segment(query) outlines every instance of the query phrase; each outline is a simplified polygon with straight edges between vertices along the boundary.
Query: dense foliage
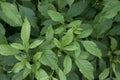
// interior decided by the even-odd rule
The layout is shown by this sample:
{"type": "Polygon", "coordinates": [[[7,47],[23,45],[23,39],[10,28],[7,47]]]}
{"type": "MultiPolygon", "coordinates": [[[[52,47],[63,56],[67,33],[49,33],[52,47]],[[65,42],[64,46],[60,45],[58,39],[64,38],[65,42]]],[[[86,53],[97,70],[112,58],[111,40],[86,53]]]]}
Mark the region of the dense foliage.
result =
{"type": "Polygon", "coordinates": [[[0,80],[120,80],[120,42],[120,0],[0,0],[0,80]]]}

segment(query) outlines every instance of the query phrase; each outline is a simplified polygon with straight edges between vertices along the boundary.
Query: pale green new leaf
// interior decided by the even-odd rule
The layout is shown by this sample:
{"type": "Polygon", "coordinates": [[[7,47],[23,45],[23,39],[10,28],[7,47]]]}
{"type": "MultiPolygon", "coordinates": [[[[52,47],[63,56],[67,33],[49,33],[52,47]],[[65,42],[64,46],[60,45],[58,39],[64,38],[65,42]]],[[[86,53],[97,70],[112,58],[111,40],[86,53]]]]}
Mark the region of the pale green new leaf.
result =
{"type": "Polygon", "coordinates": [[[20,62],[19,62],[17,63],[16,63],[12,69],[13,72],[16,73],[20,72],[24,67],[24,63],[20,62]]]}
{"type": "Polygon", "coordinates": [[[24,44],[28,43],[30,36],[30,30],[31,32],[30,28],[30,24],[27,18],[26,19],[25,17],[24,22],[22,26],[21,33],[21,39],[23,40],[23,44],[24,44]]]}
{"type": "Polygon", "coordinates": [[[59,22],[63,24],[64,24],[64,18],[62,14],[56,11],[52,10],[48,10],[48,14],[51,18],[53,21],[59,22]]]}
{"type": "Polygon", "coordinates": [[[66,32],[65,36],[62,37],[62,46],[65,46],[69,44],[73,41],[73,31],[74,30],[70,29],[66,32]]]}
{"type": "Polygon", "coordinates": [[[31,65],[27,60],[25,64],[28,69],[31,69],[31,65]]]}
{"type": "Polygon", "coordinates": [[[60,80],[67,80],[65,75],[63,71],[60,69],[59,68],[58,73],[60,80]]]}
{"type": "Polygon", "coordinates": [[[94,74],[93,76],[94,69],[92,65],[89,61],[85,60],[76,59],[75,62],[79,69],[82,74],[89,80],[94,80],[94,74]]]}
{"type": "Polygon", "coordinates": [[[14,48],[9,45],[5,44],[1,44],[0,47],[0,54],[6,56],[19,54],[20,52],[20,51],[14,48]]]}
{"type": "Polygon", "coordinates": [[[66,55],[64,59],[63,65],[64,67],[64,73],[67,74],[71,71],[72,67],[72,61],[69,55],[66,55]]]}
{"type": "Polygon", "coordinates": [[[35,40],[34,42],[30,44],[30,48],[34,48],[40,45],[43,41],[44,40],[35,40]]]}
{"type": "Polygon", "coordinates": [[[96,44],[92,41],[82,41],[82,43],[85,49],[90,53],[95,56],[96,56],[100,58],[102,57],[102,52],[101,51],[96,44]]]}
{"type": "Polygon", "coordinates": [[[10,44],[13,48],[21,50],[25,50],[25,48],[22,44],[18,43],[14,43],[10,44]]]}
{"type": "Polygon", "coordinates": [[[35,78],[36,76],[37,80],[49,80],[49,77],[46,71],[42,69],[38,70],[35,74],[35,78]]]}
{"type": "Polygon", "coordinates": [[[72,21],[69,25],[68,23],[67,27],[75,27],[73,28],[78,27],[81,25],[82,21],[78,20],[74,20],[76,21],[72,21]]]}
{"type": "Polygon", "coordinates": [[[109,74],[109,68],[107,68],[103,70],[99,76],[99,80],[105,80],[109,74]]]}
{"type": "Polygon", "coordinates": [[[6,22],[12,26],[21,26],[22,25],[22,21],[20,13],[19,13],[16,5],[14,4],[9,3],[5,2],[0,2],[0,7],[1,5],[2,10],[0,14],[1,16],[0,17],[6,22]]]}
{"type": "Polygon", "coordinates": [[[52,77],[52,80],[59,80],[56,78],[52,77]]]}
{"type": "Polygon", "coordinates": [[[55,37],[54,39],[54,44],[59,48],[61,48],[61,44],[55,37]]]}
{"type": "Polygon", "coordinates": [[[47,41],[51,41],[53,39],[54,35],[54,31],[51,25],[50,25],[47,30],[46,33],[46,39],[47,41]]]}
{"type": "Polygon", "coordinates": [[[78,47],[74,45],[70,45],[66,46],[62,49],[69,51],[74,51],[78,49],[78,47]]]}
{"type": "Polygon", "coordinates": [[[60,34],[65,30],[65,26],[63,25],[59,26],[59,27],[55,29],[55,34],[60,34]]]}
{"type": "Polygon", "coordinates": [[[33,61],[35,62],[39,60],[40,60],[42,53],[43,52],[37,52],[33,57],[33,61]]]}

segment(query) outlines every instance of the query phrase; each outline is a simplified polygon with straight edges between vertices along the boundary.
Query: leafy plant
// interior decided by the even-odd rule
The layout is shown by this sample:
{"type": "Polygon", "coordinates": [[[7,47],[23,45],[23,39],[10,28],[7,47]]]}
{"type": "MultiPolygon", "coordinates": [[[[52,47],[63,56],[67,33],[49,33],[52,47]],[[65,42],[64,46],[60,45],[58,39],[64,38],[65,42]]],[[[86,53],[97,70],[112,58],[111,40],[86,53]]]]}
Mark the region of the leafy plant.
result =
{"type": "Polygon", "coordinates": [[[0,80],[119,80],[120,78],[120,67],[119,69],[120,63],[120,49],[119,44],[120,38],[120,1],[118,0],[26,0],[28,1],[22,0],[1,0],[0,3],[0,80]]]}

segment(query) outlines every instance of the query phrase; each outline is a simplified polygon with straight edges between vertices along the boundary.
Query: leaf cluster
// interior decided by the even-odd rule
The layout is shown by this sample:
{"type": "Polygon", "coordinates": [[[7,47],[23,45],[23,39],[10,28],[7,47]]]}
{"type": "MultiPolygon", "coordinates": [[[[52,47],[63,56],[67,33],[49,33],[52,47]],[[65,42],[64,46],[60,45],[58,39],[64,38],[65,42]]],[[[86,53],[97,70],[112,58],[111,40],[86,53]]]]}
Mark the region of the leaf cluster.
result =
{"type": "Polygon", "coordinates": [[[1,0],[0,3],[0,80],[119,80],[120,78],[120,42],[120,4],[120,0],[1,0]]]}

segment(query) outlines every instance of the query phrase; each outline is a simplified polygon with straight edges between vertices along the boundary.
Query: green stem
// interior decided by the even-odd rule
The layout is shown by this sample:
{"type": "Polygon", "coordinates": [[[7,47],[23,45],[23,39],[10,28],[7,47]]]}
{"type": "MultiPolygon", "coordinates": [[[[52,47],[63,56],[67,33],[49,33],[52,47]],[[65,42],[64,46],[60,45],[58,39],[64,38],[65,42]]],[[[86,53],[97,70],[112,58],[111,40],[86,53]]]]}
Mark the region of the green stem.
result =
{"type": "Polygon", "coordinates": [[[113,75],[112,66],[112,55],[111,55],[109,60],[110,62],[110,80],[112,80],[112,75],[113,77],[112,73],[113,75]]]}
{"type": "Polygon", "coordinates": [[[53,70],[52,72],[49,79],[52,80],[52,79],[54,72],[53,70]]]}

